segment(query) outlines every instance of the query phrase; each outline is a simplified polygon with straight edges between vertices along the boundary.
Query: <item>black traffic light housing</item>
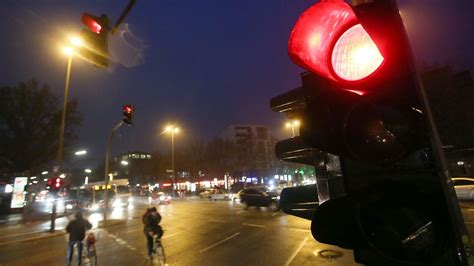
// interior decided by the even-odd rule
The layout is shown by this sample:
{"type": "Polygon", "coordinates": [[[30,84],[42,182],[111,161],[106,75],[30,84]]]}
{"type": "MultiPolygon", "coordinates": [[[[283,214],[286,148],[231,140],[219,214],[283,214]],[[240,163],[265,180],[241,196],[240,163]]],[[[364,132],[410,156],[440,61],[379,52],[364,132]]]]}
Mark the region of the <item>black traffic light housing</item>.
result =
{"type": "Polygon", "coordinates": [[[81,18],[82,22],[87,28],[82,29],[80,36],[82,40],[82,45],[79,47],[78,54],[85,59],[91,62],[95,66],[103,68],[107,68],[109,63],[108,41],[108,37],[110,29],[110,21],[107,15],[103,14],[99,17],[88,13],[84,13],[81,18]]]}
{"type": "Polygon", "coordinates": [[[346,3],[334,1],[317,3],[297,23],[290,38],[289,53],[293,61],[312,72],[302,74],[302,86],[272,99],[270,105],[273,111],[285,113],[289,118],[297,118],[302,121],[299,136],[278,142],[275,149],[277,158],[287,161],[314,165],[317,179],[316,189],[284,189],[281,195],[280,204],[285,212],[312,220],[312,232],[315,239],[321,242],[353,249],[356,261],[372,265],[426,265],[443,262],[447,265],[466,260],[466,253],[458,256],[458,251],[463,248],[460,238],[468,239],[465,228],[458,228],[454,217],[459,207],[449,205],[451,195],[446,192],[446,181],[437,172],[438,168],[426,116],[426,107],[420,99],[420,88],[408,42],[396,4],[391,0],[377,0],[349,8],[346,3]],[[359,80],[351,81],[340,78],[333,68],[331,55],[343,33],[357,24],[361,25],[383,57],[383,62],[369,75],[359,80]],[[314,29],[326,27],[329,31],[336,28],[328,22],[341,23],[342,17],[349,17],[346,25],[337,24],[340,29],[329,35],[314,35],[314,29]],[[314,21],[323,21],[326,25],[303,25],[300,21],[311,22],[311,14],[317,15],[314,21]],[[306,203],[318,200],[321,206],[305,208],[306,203]],[[313,36],[327,36],[335,40],[319,39],[313,36]],[[347,16],[329,17],[338,12],[347,16]],[[329,45],[313,48],[324,41],[329,45]],[[314,56],[323,50],[328,54],[314,56]],[[339,162],[329,166],[330,160],[339,162]]]}
{"type": "Polygon", "coordinates": [[[124,105],[123,108],[123,122],[128,125],[133,125],[133,119],[134,107],[131,105],[124,105]]]}

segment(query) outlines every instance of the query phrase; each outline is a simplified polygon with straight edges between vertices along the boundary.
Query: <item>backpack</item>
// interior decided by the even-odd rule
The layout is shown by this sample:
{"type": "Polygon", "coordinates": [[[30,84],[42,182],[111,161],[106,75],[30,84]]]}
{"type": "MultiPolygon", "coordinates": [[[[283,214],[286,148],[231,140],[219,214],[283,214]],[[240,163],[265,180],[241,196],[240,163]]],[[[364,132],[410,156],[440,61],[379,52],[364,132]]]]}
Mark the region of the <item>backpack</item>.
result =
{"type": "Polygon", "coordinates": [[[150,212],[148,209],[145,213],[144,215],[143,213],[142,219],[142,223],[145,224],[146,224],[146,221],[147,217],[150,213],[150,212]]]}

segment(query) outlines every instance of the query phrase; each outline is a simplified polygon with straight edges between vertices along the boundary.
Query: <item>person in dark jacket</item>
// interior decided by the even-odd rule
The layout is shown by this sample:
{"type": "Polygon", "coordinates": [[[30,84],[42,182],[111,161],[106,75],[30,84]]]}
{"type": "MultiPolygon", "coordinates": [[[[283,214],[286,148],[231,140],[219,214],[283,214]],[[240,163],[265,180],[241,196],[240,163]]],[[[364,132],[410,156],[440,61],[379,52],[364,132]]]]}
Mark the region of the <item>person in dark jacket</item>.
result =
{"type": "Polygon", "coordinates": [[[82,242],[85,237],[86,230],[93,228],[91,224],[87,219],[84,219],[81,212],[77,212],[75,215],[75,219],[67,224],[66,230],[69,234],[69,243],[67,259],[67,265],[71,265],[73,254],[74,245],[78,244],[77,245],[77,252],[78,260],[77,258],[78,265],[81,265],[82,255],[82,242]]]}
{"type": "Polygon", "coordinates": [[[153,235],[157,235],[160,239],[163,234],[163,230],[159,224],[161,220],[161,216],[157,211],[156,207],[152,207],[147,210],[147,213],[145,217],[144,215],[144,232],[147,239],[148,256],[152,257],[153,241],[153,235]]]}

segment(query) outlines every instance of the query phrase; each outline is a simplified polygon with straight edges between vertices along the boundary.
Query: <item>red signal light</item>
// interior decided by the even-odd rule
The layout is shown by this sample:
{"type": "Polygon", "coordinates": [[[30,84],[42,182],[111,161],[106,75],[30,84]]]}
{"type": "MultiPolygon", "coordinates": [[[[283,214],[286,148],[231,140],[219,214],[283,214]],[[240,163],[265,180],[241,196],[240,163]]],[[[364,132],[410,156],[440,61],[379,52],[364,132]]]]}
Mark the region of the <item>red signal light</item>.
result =
{"type": "Polygon", "coordinates": [[[60,183],[56,183],[55,186],[57,188],[59,188],[61,184],[60,183]]]}
{"type": "Polygon", "coordinates": [[[97,22],[97,18],[96,17],[86,13],[82,15],[82,23],[85,25],[93,32],[100,34],[101,30],[102,30],[102,26],[97,22]]]}
{"type": "Polygon", "coordinates": [[[376,71],[382,64],[384,59],[376,45],[365,30],[359,23],[343,33],[337,41],[333,49],[331,59],[331,66],[338,77],[347,81],[357,81],[367,77],[376,71]]]}
{"type": "Polygon", "coordinates": [[[126,105],[125,107],[124,105],[124,112],[128,113],[132,113],[132,111],[133,111],[131,106],[130,105],[126,105]]]}

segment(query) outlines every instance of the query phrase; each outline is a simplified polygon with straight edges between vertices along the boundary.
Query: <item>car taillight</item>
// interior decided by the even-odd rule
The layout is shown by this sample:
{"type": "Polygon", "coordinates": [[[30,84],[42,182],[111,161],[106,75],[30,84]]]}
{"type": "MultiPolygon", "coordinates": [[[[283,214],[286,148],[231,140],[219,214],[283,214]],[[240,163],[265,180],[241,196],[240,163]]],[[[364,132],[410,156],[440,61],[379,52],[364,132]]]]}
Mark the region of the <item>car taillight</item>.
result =
{"type": "Polygon", "coordinates": [[[384,59],[377,47],[364,28],[359,23],[349,29],[340,36],[333,49],[331,59],[332,68],[337,76],[342,79],[348,81],[357,81],[366,78],[377,70],[382,64],[384,59]]]}

